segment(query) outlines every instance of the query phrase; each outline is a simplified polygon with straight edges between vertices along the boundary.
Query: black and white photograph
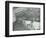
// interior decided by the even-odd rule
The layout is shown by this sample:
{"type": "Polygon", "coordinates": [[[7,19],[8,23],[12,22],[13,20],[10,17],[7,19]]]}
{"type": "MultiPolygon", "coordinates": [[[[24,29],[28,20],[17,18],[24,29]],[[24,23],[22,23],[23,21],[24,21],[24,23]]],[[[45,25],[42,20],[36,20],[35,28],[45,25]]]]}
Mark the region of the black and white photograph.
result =
{"type": "Polygon", "coordinates": [[[13,7],[13,31],[17,31],[24,30],[40,30],[40,8],[35,8],[29,7],[31,8],[27,7],[13,7]]]}
{"type": "Polygon", "coordinates": [[[5,12],[6,10],[5,14],[6,12],[6,17],[5,17],[7,21],[6,22],[6,26],[5,24],[6,28],[5,27],[6,31],[5,29],[6,33],[6,37],[9,36],[7,37],[11,36],[9,37],[14,36],[12,37],[17,36],[21,36],[34,35],[44,35],[45,33],[45,15],[44,17],[45,13],[45,10],[44,12],[45,8],[45,4],[44,3],[40,3],[26,2],[19,2],[11,1],[13,2],[9,1],[11,2],[7,1],[6,2],[6,8],[5,12]]]}

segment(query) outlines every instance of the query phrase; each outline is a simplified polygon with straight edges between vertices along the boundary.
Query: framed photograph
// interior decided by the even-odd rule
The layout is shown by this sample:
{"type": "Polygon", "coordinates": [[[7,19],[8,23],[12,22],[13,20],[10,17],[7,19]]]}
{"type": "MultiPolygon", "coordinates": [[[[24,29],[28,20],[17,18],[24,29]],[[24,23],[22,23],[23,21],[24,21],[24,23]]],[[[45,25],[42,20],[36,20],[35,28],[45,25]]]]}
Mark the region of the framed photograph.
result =
{"type": "Polygon", "coordinates": [[[29,36],[36,35],[44,35],[45,33],[45,3],[41,3],[31,2],[26,2],[12,1],[6,1],[5,4],[5,36],[8,37],[22,36],[27,36],[31,35],[29,36]]]}

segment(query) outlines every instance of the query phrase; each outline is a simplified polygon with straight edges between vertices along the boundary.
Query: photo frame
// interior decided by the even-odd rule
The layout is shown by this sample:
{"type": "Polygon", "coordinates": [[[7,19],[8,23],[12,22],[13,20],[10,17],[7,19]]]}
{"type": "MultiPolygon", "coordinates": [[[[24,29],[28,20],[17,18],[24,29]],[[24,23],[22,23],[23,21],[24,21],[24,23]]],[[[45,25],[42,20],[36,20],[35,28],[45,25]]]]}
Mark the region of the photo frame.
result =
{"type": "Polygon", "coordinates": [[[5,36],[7,37],[11,37],[22,36],[26,36],[39,35],[44,35],[45,33],[45,3],[41,3],[33,2],[26,2],[12,1],[6,1],[5,4],[5,36]]]}

